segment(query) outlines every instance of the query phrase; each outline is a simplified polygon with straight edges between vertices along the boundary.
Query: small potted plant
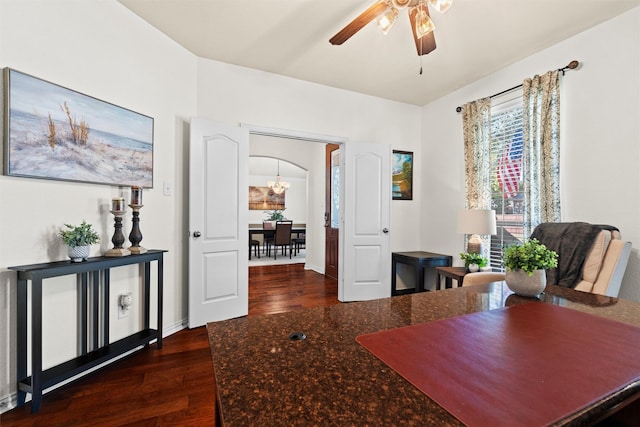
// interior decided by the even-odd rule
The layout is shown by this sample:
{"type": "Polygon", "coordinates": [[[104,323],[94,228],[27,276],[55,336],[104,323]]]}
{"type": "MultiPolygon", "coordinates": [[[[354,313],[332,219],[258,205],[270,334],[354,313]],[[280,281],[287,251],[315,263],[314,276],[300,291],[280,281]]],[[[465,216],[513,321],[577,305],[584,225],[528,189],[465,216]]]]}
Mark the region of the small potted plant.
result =
{"type": "Polygon", "coordinates": [[[99,235],[93,230],[92,225],[83,220],[81,224],[79,225],[64,224],[67,229],[61,229],[59,234],[63,241],[68,247],[68,254],[72,262],[80,262],[85,260],[89,257],[90,251],[90,245],[97,243],[99,240],[99,235]]]}
{"type": "Polygon", "coordinates": [[[481,254],[477,253],[460,253],[460,258],[465,262],[465,266],[469,272],[476,272],[487,265],[488,261],[481,254]]]}
{"type": "Polygon", "coordinates": [[[269,215],[265,220],[268,221],[278,221],[287,219],[284,216],[283,212],[285,209],[280,210],[276,209],[272,211],[263,211],[269,215]]]}
{"type": "Polygon", "coordinates": [[[557,268],[557,260],[558,256],[556,252],[547,248],[544,244],[540,243],[537,239],[531,239],[521,244],[513,244],[505,248],[503,255],[503,263],[507,270],[505,280],[510,289],[519,295],[532,297],[537,295],[543,291],[546,286],[546,269],[557,268]]]}

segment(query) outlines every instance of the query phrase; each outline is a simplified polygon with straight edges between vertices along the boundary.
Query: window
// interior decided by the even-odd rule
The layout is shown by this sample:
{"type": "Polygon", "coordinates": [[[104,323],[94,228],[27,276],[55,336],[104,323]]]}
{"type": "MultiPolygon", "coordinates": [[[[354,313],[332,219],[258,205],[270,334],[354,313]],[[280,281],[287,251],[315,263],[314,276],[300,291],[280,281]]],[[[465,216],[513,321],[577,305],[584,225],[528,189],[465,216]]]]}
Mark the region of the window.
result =
{"type": "Polygon", "coordinates": [[[492,102],[491,111],[491,131],[490,142],[492,207],[496,212],[497,234],[491,237],[490,258],[490,264],[493,269],[502,271],[502,248],[516,241],[522,241],[524,230],[523,224],[524,198],[522,182],[523,170],[524,165],[522,161],[523,147],[523,114],[522,95],[512,95],[511,99],[501,102],[492,102]]]}

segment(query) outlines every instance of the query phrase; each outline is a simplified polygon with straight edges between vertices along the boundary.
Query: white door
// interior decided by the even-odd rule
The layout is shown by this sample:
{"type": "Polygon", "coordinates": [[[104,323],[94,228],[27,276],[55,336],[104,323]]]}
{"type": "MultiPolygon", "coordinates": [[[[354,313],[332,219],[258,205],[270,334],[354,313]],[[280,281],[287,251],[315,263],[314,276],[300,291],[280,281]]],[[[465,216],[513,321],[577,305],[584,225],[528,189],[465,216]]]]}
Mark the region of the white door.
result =
{"type": "Polygon", "coordinates": [[[343,146],[342,167],[343,185],[341,193],[341,201],[343,221],[339,238],[340,242],[339,281],[338,297],[340,301],[349,301],[366,300],[391,296],[390,210],[391,196],[391,150],[390,145],[354,143],[349,142],[343,146]]]}
{"type": "Polygon", "coordinates": [[[211,322],[248,315],[248,169],[249,133],[247,129],[225,125],[194,117],[190,126],[189,218],[189,327],[193,328],[211,322]]]}

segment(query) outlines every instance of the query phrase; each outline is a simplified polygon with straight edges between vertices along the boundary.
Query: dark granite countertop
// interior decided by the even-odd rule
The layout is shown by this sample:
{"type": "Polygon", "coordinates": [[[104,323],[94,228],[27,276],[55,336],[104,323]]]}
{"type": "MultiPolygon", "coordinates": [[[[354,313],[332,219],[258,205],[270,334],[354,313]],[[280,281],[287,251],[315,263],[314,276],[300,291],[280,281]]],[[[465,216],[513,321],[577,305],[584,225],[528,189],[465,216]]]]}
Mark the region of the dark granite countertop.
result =
{"type": "MultiPolygon", "coordinates": [[[[324,308],[310,309],[278,314],[246,317],[207,324],[217,389],[217,396],[222,424],[230,426],[321,426],[330,425],[343,426],[462,425],[458,420],[357,343],[355,339],[358,335],[529,302],[533,299],[514,296],[503,283],[496,283],[400,296],[364,302],[345,303],[324,308]],[[307,339],[293,340],[288,337],[297,331],[305,334],[307,339]]],[[[549,286],[537,301],[557,305],[640,326],[640,303],[549,286]]],[[[604,411],[630,396],[639,393],[640,383],[567,418],[561,425],[577,425],[587,420],[598,418],[604,411]]]]}

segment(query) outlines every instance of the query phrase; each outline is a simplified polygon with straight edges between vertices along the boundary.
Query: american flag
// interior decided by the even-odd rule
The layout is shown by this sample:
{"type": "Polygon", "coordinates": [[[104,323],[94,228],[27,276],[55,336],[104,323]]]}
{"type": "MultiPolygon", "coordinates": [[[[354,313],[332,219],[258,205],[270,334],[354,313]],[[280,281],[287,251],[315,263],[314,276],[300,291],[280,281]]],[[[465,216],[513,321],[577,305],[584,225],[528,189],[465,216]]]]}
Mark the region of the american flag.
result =
{"type": "Polygon", "coordinates": [[[522,163],[523,139],[522,130],[518,130],[514,135],[510,144],[506,147],[498,161],[497,170],[497,177],[498,183],[504,194],[505,199],[516,196],[519,190],[519,183],[521,179],[522,163]]]}

